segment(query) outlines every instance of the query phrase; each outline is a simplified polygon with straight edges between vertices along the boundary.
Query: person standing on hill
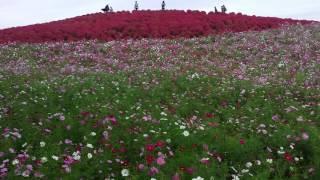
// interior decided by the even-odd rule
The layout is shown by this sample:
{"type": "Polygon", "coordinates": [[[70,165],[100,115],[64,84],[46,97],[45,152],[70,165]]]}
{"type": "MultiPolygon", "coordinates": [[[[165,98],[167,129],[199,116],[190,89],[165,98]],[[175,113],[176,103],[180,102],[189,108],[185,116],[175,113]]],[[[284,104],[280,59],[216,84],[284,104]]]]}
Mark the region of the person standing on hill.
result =
{"type": "Polygon", "coordinates": [[[138,11],[139,7],[138,3],[139,2],[135,1],[134,10],[137,11],[138,11]]]}
{"type": "Polygon", "coordinates": [[[227,9],[225,5],[222,5],[221,8],[222,13],[226,13],[227,9]]]}
{"type": "Polygon", "coordinates": [[[164,10],[165,10],[165,5],[166,7],[165,1],[162,1],[161,9],[164,10]]]}
{"type": "Polygon", "coordinates": [[[218,13],[218,11],[215,5],[214,9],[215,13],[218,13]]]}
{"type": "Polygon", "coordinates": [[[106,13],[110,11],[110,8],[108,4],[107,4],[105,8],[102,9],[102,11],[106,13]]]}

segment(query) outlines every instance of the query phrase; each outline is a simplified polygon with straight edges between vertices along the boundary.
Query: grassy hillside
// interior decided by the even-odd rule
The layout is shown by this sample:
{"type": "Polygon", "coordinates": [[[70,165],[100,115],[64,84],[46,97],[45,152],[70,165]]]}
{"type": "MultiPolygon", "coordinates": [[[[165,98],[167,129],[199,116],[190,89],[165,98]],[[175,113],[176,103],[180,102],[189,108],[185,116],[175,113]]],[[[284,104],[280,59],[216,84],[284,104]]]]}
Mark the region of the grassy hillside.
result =
{"type": "Polygon", "coordinates": [[[21,177],[41,177],[45,179],[109,179],[210,179],[320,179],[320,136],[319,121],[320,117],[319,98],[320,24],[313,24],[305,26],[286,26],[279,29],[259,32],[235,33],[190,39],[164,40],[111,41],[107,43],[96,41],[84,41],[69,43],[60,42],[37,44],[14,44],[0,45],[0,177],[6,179],[15,179],[21,177]]]}

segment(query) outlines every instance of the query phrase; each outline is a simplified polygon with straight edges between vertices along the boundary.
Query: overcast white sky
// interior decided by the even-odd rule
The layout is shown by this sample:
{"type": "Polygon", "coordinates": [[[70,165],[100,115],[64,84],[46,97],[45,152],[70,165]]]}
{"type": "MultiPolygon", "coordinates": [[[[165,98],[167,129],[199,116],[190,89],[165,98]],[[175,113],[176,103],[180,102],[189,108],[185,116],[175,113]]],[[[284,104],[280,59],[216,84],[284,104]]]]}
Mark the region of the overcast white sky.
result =
{"type": "MultiPolygon", "coordinates": [[[[20,26],[57,20],[97,12],[107,4],[111,5],[115,11],[126,10],[133,10],[134,0],[0,0],[0,29],[17,26],[20,26]]],[[[223,4],[225,4],[229,12],[240,12],[251,15],[285,17],[300,19],[307,19],[320,21],[320,0],[166,0],[167,8],[170,9],[195,9],[207,11],[212,11],[215,6],[219,7],[223,4]]],[[[160,9],[162,0],[137,0],[141,9],[160,9]]]]}

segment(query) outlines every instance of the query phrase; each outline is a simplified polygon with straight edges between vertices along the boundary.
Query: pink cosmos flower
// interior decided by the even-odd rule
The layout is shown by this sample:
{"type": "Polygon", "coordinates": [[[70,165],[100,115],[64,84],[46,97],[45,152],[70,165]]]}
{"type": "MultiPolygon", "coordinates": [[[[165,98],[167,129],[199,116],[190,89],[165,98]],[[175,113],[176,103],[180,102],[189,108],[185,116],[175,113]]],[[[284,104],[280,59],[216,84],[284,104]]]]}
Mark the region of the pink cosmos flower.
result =
{"type": "Polygon", "coordinates": [[[245,140],[244,139],[240,139],[240,144],[243,144],[241,145],[245,144],[245,140]]]}
{"type": "Polygon", "coordinates": [[[187,167],[185,170],[186,173],[192,175],[194,173],[194,169],[191,167],[187,167]]]}
{"type": "Polygon", "coordinates": [[[277,115],[273,115],[272,118],[272,120],[277,121],[279,120],[279,116],[277,115]]]}
{"type": "Polygon", "coordinates": [[[62,165],[62,167],[66,173],[70,173],[71,171],[71,169],[69,165],[62,165]]]}
{"type": "Polygon", "coordinates": [[[177,173],[173,176],[172,176],[171,180],[180,180],[180,177],[178,173],[177,173]]]}
{"type": "Polygon", "coordinates": [[[60,115],[59,117],[60,121],[64,121],[65,120],[65,116],[64,115],[60,115]]]}
{"type": "Polygon", "coordinates": [[[84,111],[80,113],[83,117],[86,117],[90,115],[90,112],[86,111],[84,111]]]}
{"type": "Polygon", "coordinates": [[[81,125],[85,125],[87,123],[86,120],[81,120],[80,123],[81,125]]]}
{"type": "Polygon", "coordinates": [[[158,142],[157,140],[156,147],[160,147],[160,148],[164,146],[165,146],[165,142],[161,140],[159,140],[158,142]]]}
{"type": "Polygon", "coordinates": [[[72,141],[69,139],[65,139],[65,144],[72,144],[72,141]]]}
{"type": "Polygon", "coordinates": [[[0,178],[7,176],[8,170],[7,168],[0,168],[0,178]]]}
{"type": "Polygon", "coordinates": [[[155,158],[151,155],[147,155],[146,158],[147,165],[148,163],[149,165],[153,163],[154,159],[155,158]]]}
{"type": "Polygon", "coordinates": [[[212,113],[206,113],[206,117],[209,118],[214,118],[215,115],[212,113]]]}
{"type": "Polygon", "coordinates": [[[154,150],[155,149],[155,145],[151,144],[147,144],[145,147],[146,150],[150,152],[154,150]]]}
{"type": "Polygon", "coordinates": [[[26,170],[22,172],[22,176],[25,177],[29,177],[31,173],[30,170],[26,170]]]}
{"type": "Polygon", "coordinates": [[[284,159],[289,162],[293,161],[293,159],[292,155],[287,152],[284,154],[284,159]]]}
{"type": "Polygon", "coordinates": [[[33,166],[29,164],[25,167],[30,171],[34,170],[33,169],[33,166]]]}
{"type": "Polygon", "coordinates": [[[143,171],[145,167],[144,164],[139,164],[138,167],[139,170],[142,171],[143,171]]]}
{"type": "Polygon", "coordinates": [[[110,122],[114,125],[118,124],[117,123],[117,121],[115,117],[116,116],[110,115],[106,117],[105,120],[110,122]]]}
{"type": "Polygon", "coordinates": [[[307,141],[309,138],[309,137],[308,133],[304,132],[303,131],[302,135],[301,135],[303,140],[307,141]]]}
{"type": "Polygon", "coordinates": [[[73,164],[75,161],[73,158],[73,157],[70,156],[66,156],[64,159],[64,164],[69,165],[73,164]]]}
{"type": "Polygon", "coordinates": [[[34,175],[36,177],[41,178],[45,176],[43,174],[39,172],[35,172],[34,175]]]}
{"type": "Polygon", "coordinates": [[[144,116],[142,119],[145,121],[149,121],[153,119],[152,118],[149,114],[148,116],[144,116]]]}
{"type": "Polygon", "coordinates": [[[29,157],[29,155],[24,152],[23,154],[19,154],[17,157],[17,158],[21,164],[25,164],[24,163],[29,157]]]}
{"type": "Polygon", "coordinates": [[[159,170],[155,167],[151,167],[149,173],[150,176],[154,176],[154,175],[159,173],[159,170]]]}
{"type": "Polygon", "coordinates": [[[162,166],[166,163],[163,156],[159,156],[161,157],[158,157],[156,161],[158,165],[162,166]]]}

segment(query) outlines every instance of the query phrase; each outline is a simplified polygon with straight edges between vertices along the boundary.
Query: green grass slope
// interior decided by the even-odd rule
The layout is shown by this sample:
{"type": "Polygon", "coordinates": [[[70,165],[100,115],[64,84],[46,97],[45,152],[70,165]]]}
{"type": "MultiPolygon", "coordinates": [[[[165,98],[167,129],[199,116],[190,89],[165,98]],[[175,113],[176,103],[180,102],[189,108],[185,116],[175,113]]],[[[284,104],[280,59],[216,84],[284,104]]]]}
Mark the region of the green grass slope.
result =
{"type": "Polygon", "coordinates": [[[67,43],[23,44],[0,45],[0,179],[15,179],[24,177],[53,179],[163,179],[320,179],[320,134],[319,81],[320,27],[318,23],[306,26],[290,26],[277,30],[229,34],[197,39],[118,41],[106,43],[91,41],[67,43]]]}

